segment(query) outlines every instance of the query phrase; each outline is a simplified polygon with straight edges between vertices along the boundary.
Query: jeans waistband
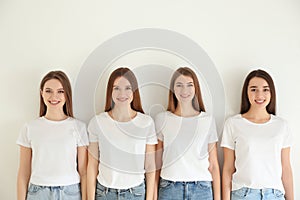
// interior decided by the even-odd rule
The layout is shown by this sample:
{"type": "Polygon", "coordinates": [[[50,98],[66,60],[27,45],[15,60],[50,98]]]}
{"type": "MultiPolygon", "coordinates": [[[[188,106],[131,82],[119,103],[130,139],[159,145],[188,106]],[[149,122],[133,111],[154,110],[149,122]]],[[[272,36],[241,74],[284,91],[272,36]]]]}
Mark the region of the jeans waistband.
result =
{"type": "Polygon", "coordinates": [[[175,184],[179,184],[188,185],[194,184],[194,185],[206,183],[209,184],[212,182],[210,181],[174,181],[168,180],[161,178],[164,182],[165,181],[175,184]]]}
{"type": "Polygon", "coordinates": [[[99,183],[97,183],[99,187],[103,189],[105,192],[106,193],[110,192],[117,193],[123,193],[128,192],[132,193],[135,188],[143,186],[145,184],[144,182],[140,184],[140,185],[125,189],[119,189],[106,187],[102,185],[98,182],[99,183]]]}

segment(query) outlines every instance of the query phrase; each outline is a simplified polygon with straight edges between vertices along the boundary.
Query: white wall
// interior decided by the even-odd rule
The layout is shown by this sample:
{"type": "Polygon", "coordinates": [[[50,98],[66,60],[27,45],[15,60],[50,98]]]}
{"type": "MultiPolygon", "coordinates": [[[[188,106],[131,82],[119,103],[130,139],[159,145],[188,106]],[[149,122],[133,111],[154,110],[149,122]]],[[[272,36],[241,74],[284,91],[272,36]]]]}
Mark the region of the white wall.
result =
{"type": "Polygon", "coordinates": [[[172,30],[185,35],[199,44],[207,53],[213,61],[223,80],[226,97],[226,116],[237,113],[239,109],[241,85],[246,74],[254,68],[262,67],[270,72],[273,76],[277,87],[278,99],[278,114],[288,120],[294,133],[294,145],[292,149],[292,163],[294,171],[294,175],[296,198],[300,198],[300,191],[296,189],[300,187],[300,172],[296,170],[300,167],[300,160],[296,158],[300,151],[298,143],[300,127],[296,117],[300,110],[298,102],[300,98],[300,93],[297,87],[300,83],[298,75],[300,63],[300,2],[296,0],[255,0],[249,1],[229,0],[225,1],[175,0],[158,0],[146,1],[136,0],[118,1],[114,0],[110,1],[97,0],[93,1],[55,0],[51,1],[31,0],[26,1],[8,0],[0,0],[0,65],[1,69],[0,82],[1,91],[0,108],[0,122],[1,126],[0,155],[1,162],[0,167],[0,199],[16,199],[16,177],[18,162],[18,148],[15,143],[20,127],[26,122],[38,116],[38,87],[41,77],[51,69],[62,69],[67,73],[74,83],[81,67],[92,51],[106,40],[120,33],[140,28],[159,28],[172,30]]]}

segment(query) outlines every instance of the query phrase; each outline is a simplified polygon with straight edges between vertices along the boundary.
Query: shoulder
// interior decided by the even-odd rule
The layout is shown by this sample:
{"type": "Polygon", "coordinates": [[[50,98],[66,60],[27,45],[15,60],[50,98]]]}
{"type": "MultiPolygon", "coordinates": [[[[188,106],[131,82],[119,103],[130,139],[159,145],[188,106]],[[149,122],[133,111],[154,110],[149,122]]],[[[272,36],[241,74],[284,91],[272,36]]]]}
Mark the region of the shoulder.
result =
{"type": "Polygon", "coordinates": [[[44,117],[39,117],[37,118],[32,120],[27,122],[27,123],[24,124],[25,127],[32,127],[39,126],[43,124],[45,124],[46,120],[45,121],[44,117]]]}
{"type": "Polygon", "coordinates": [[[136,115],[137,119],[147,121],[152,121],[153,120],[151,116],[146,114],[140,113],[142,112],[137,112],[137,117],[136,115]]]}
{"type": "Polygon", "coordinates": [[[273,123],[280,124],[284,126],[288,126],[288,122],[283,118],[275,115],[271,115],[271,119],[272,119],[271,123],[273,123]]]}
{"type": "Polygon", "coordinates": [[[108,119],[108,115],[107,112],[103,112],[99,114],[94,116],[89,122],[89,124],[98,123],[104,120],[108,119]]]}

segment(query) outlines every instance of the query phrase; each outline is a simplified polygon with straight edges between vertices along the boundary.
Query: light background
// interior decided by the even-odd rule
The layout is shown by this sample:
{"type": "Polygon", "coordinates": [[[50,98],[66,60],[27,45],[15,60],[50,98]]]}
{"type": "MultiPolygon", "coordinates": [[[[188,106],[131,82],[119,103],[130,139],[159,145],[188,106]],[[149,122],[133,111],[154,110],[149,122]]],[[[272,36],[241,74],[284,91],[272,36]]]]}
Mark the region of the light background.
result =
{"type": "Polygon", "coordinates": [[[299,136],[300,129],[297,115],[300,110],[299,102],[300,96],[299,88],[300,82],[299,74],[300,60],[300,0],[254,0],[250,1],[230,0],[225,1],[179,0],[146,0],[108,1],[98,0],[93,1],[55,0],[51,1],[37,0],[20,1],[14,0],[0,0],[0,65],[1,69],[0,80],[1,93],[0,108],[0,133],[1,137],[0,144],[0,178],[0,199],[16,199],[16,178],[18,163],[18,148],[15,142],[21,127],[24,123],[37,117],[39,98],[38,89],[40,80],[44,74],[53,69],[63,69],[74,83],[81,67],[92,51],[102,43],[114,36],[124,32],[140,28],[158,28],[171,30],[183,34],[198,43],[207,53],[214,63],[223,81],[226,97],[226,117],[239,112],[241,86],[246,75],[251,69],[264,68],[273,76],[277,90],[278,98],[278,115],[285,118],[289,123],[294,135],[294,144],[291,157],[294,174],[294,180],[296,199],[300,197],[300,172],[298,171],[300,164],[298,157],[300,153],[299,136]]]}

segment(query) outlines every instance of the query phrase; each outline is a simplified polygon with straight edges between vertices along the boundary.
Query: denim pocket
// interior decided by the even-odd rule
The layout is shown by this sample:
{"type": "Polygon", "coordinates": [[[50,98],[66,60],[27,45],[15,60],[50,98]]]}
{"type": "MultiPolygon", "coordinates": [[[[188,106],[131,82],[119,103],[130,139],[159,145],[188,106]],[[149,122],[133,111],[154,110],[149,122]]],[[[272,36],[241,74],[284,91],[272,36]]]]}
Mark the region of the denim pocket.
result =
{"type": "Polygon", "coordinates": [[[96,197],[105,197],[106,195],[106,188],[99,183],[97,183],[96,190],[96,197]]]}
{"type": "Polygon", "coordinates": [[[63,190],[66,195],[75,196],[75,195],[79,195],[80,193],[80,185],[78,184],[74,184],[72,185],[64,186],[64,189],[63,190]]]}
{"type": "Polygon", "coordinates": [[[198,187],[206,189],[207,188],[211,188],[212,187],[212,183],[209,181],[199,181],[198,183],[198,187]]]}
{"type": "Polygon", "coordinates": [[[31,195],[37,195],[39,192],[40,191],[43,189],[43,186],[33,185],[35,184],[30,184],[29,188],[28,189],[28,194],[31,195]]]}
{"type": "MultiPolygon", "coordinates": [[[[243,188],[236,190],[232,191],[231,193],[232,197],[245,198],[249,194],[250,190],[249,188],[243,187],[243,188]]],[[[234,199],[236,198],[232,198],[234,199]]]]}
{"type": "Polygon", "coordinates": [[[172,182],[161,178],[160,180],[159,187],[162,188],[166,188],[172,184],[172,182]]]}
{"type": "Polygon", "coordinates": [[[144,195],[145,195],[145,184],[143,183],[137,186],[132,188],[132,193],[133,193],[135,197],[140,197],[144,195]]]}
{"type": "Polygon", "coordinates": [[[275,197],[278,199],[284,199],[283,196],[284,198],[284,194],[279,190],[275,189],[274,192],[275,197]]]}

